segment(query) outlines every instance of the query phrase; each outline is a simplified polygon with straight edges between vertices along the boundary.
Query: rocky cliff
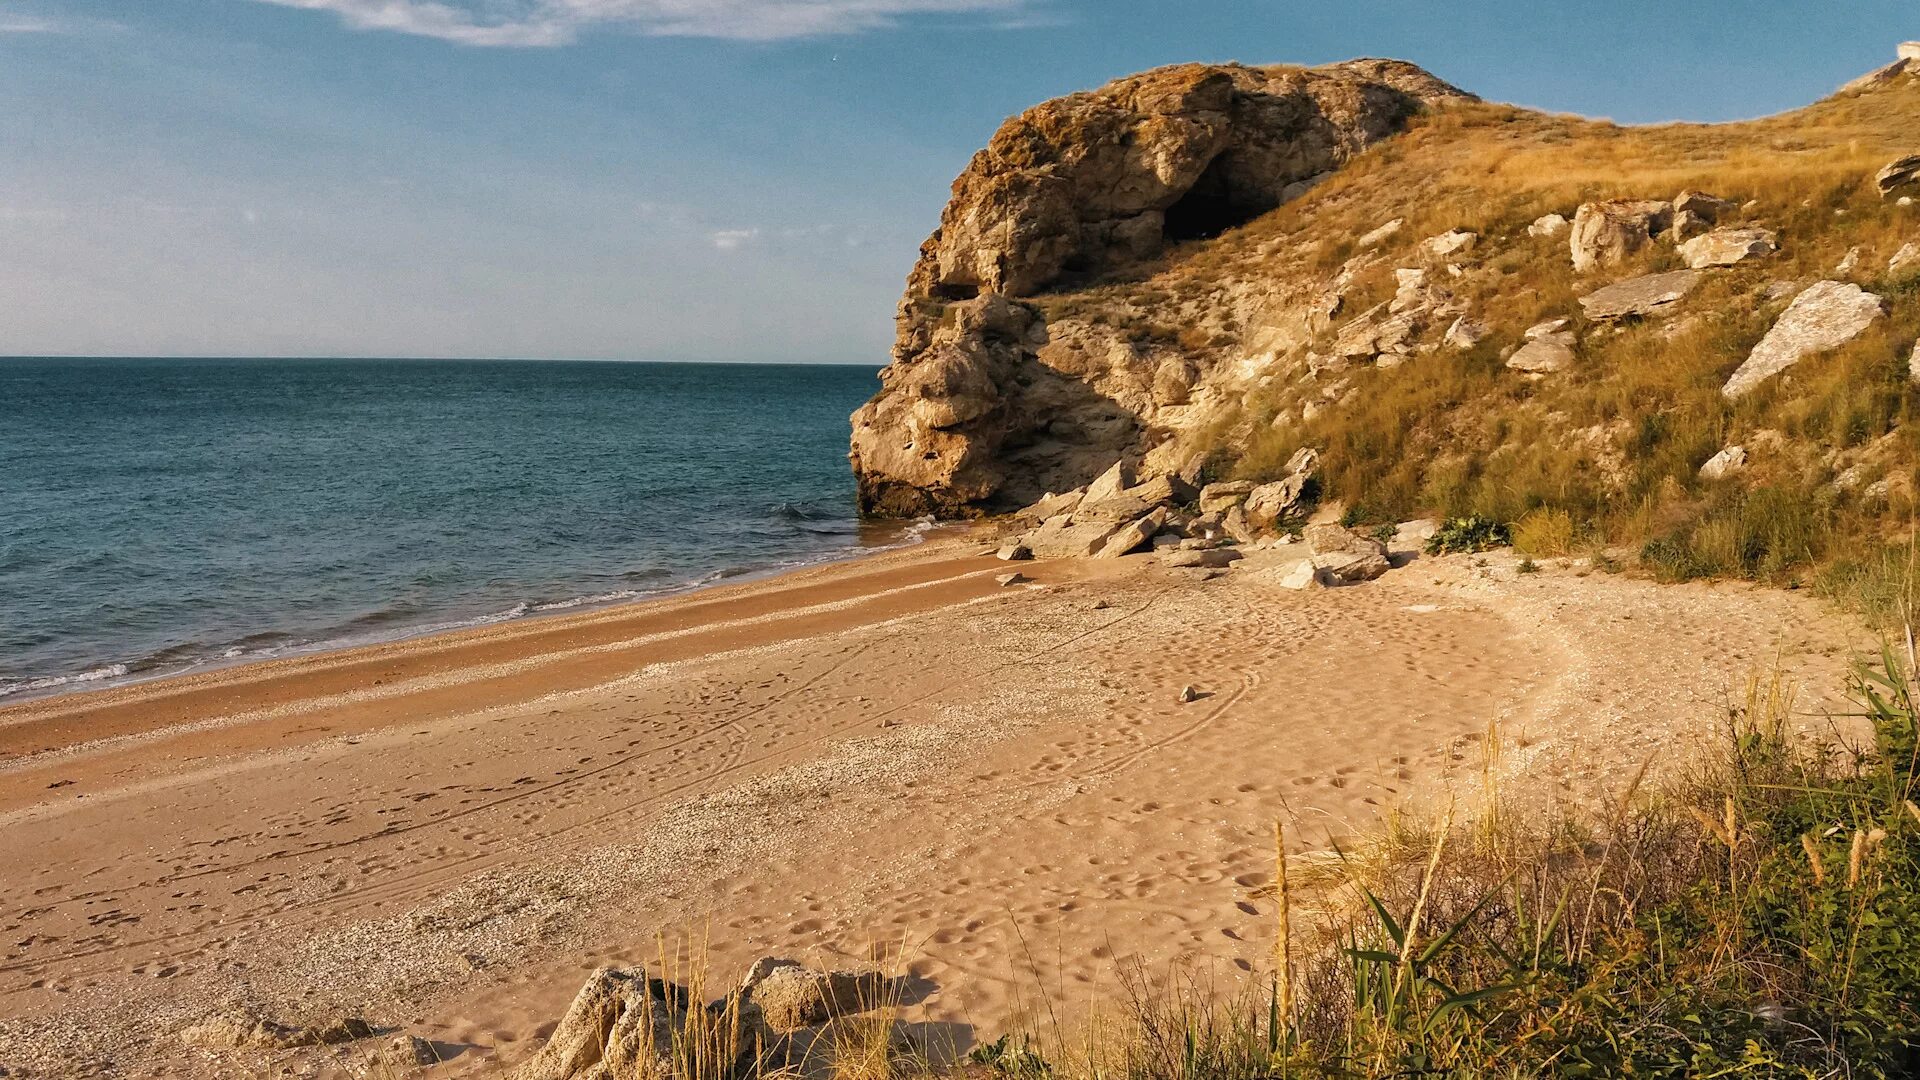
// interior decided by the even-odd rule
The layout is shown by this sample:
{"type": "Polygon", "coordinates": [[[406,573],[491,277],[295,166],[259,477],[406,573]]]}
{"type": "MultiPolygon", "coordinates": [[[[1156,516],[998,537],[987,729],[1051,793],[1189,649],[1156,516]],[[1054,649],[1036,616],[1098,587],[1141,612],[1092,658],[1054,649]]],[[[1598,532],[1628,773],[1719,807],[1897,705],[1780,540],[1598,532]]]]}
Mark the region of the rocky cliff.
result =
{"type": "Polygon", "coordinates": [[[1156,407],[1182,404],[1196,374],[1180,362],[1079,326],[1053,332],[1042,312],[1020,300],[1149,264],[1172,245],[1213,237],[1296,198],[1365,148],[1395,133],[1426,106],[1467,96],[1410,64],[1362,60],[1316,69],[1188,65],[1160,69],[1043,104],[1007,121],[956,181],[940,226],[923,246],[898,312],[898,339],[881,393],[855,415],[852,457],[864,512],[886,515],[953,514],[1024,501],[1046,489],[1084,483],[1122,454],[1138,456],[1153,443],[1156,407]]]}
{"type": "MultiPolygon", "coordinates": [[[[1385,528],[1414,517],[1479,514],[1496,521],[1551,520],[1546,550],[1639,542],[1676,577],[1724,572],[1777,576],[1862,538],[1897,539],[1911,530],[1920,460],[1920,242],[1920,50],[1906,46],[1895,63],[1802,110],[1748,123],[1632,127],[1481,102],[1404,63],[1368,60],[1314,69],[1185,66],[1158,70],[1042,105],[1008,122],[968,167],[910,276],[883,390],[855,414],[851,457],[866,513],[962,515],[1013,509],[1114,476],[1186,493],[1221,480],[1286,487],[1264,527],[1294,529],[1316,499],[1342,501],[1349,522],[1385,528]]],[[[1091,495],[1038,503],[1073,527],[1103,516],[1062,509],[1091,495]]]]}

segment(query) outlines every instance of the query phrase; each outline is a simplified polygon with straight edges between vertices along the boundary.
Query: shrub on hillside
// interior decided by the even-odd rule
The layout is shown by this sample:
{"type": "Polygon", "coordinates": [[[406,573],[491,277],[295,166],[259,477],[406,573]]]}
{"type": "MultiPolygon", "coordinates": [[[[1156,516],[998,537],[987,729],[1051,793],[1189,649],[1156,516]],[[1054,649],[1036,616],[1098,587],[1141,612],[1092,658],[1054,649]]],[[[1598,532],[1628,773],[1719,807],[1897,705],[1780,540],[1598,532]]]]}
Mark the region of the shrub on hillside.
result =
{"type": "Polygon", "coordinates": [[[1447,519],[1429,540],[1425,549],[1427,553],[1436,555],[1478,552],[1512,544],[1511,529],[1505,524],[1476,515],[1447,519]]]}

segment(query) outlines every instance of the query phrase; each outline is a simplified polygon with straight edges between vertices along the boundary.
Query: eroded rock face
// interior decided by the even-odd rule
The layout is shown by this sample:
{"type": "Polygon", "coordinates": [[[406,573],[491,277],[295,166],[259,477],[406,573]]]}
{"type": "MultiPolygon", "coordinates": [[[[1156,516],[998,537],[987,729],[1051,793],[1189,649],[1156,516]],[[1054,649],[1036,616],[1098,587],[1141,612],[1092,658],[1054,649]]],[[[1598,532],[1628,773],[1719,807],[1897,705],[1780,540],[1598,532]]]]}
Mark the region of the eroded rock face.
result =
{"type": "Polygon", "coordinates": [[[1164,241],[1214,234],[1279,205],[1288,188],[1336,170],[1351,154],[1400,129],[1425,100],[1459,93],[1410,64],[1367,60],[1315,70],[1194,65],[1163,68],[1039,105],[1005,123],[954,184],[953,197],[910,280],[909,294],[961,296],[975,291],[1028,296],[1070,271],[1133,261],[1155,254],[1164,241]]]}
{"type": "Polygon", "coordinates": [[[1157,411],[1184,405],[1197,373],[1134,343],[1084,327],[1047,327],[1037,311],[1018,301],[1065,280],[1151,258],[1170,242],[1215,235],[1297,197],[1356,153],[1397,132],[1424,106],[1468,96],[1412,65],[1387,60],[1360,60],[1317,69],[1184,65],[1160,69],[1042,104],[1006,122],[956,181],[940,226],[923,246],[899,309],[897,342],[879,394],[854,414],[851,454],[864,514],[957,516],[1032,500],[1044,491],[1076,488],[1119,458],[1141,457],[1157,411]]]}

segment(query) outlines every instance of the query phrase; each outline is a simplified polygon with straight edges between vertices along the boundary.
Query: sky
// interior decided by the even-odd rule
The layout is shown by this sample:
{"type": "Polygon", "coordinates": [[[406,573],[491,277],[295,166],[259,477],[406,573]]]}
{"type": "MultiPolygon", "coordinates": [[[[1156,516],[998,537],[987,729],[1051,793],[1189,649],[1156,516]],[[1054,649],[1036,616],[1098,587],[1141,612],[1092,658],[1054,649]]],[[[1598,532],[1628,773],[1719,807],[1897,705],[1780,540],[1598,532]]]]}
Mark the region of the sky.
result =
{"type": "Polygon", "coordinates": [[[1920,37],[1920,13],[1911,0],[1695,0],[1691,3],[1507,0],[529,0],[0,0],[0,355],[418,356],[885,363],[898,291],[958,172],[1004,118],[1035,102],[1160,64],[1193,60],[1320,64],[1364,55],[1405,58],[1487,98],[1632,122],[1741,119],[1801,106],[1893,57],[1896,42],[1920,37]]]}

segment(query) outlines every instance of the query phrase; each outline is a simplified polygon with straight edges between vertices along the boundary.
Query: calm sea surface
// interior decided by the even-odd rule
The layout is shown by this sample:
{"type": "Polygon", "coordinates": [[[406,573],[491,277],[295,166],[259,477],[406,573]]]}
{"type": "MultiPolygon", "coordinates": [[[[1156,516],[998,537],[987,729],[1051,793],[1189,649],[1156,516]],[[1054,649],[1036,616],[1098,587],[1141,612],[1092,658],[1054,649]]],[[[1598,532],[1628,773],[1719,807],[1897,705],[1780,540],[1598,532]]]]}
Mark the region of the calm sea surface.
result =
{"type": "Polygon", "coordinates": [[[644,597],[739,575],[807,564],[910,537],[857,523],[846,456],[849,413],[878,387],[873,367],[358,360],[0,359],[0,700],[228,662],[390,638],[644,597]]]}

